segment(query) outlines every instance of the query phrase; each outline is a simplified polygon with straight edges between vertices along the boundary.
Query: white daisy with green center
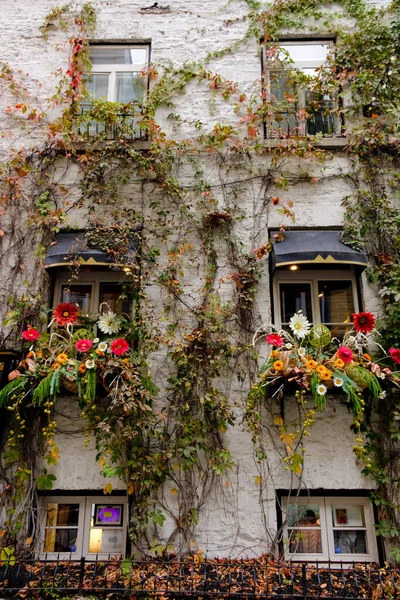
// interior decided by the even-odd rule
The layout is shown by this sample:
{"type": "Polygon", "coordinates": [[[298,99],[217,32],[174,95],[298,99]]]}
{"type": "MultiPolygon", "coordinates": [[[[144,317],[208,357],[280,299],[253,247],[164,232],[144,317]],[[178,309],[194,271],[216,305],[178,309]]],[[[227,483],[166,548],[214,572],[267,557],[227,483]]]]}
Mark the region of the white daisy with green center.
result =
{"type": "Polygon", "coordinates": [[[299,313],[297,313],[290,318],[289,325],[295,336],[301,339],[305,337],[309,332],[311,326],[309,322],[305,316],[299,313]]]}
{"type": "Polygon", "coordinates": [[[99,317],[97,324],[101,332],[111,335],[119,332],[121,325],[121,319],[115,312],[109,311],[99,317]]]}

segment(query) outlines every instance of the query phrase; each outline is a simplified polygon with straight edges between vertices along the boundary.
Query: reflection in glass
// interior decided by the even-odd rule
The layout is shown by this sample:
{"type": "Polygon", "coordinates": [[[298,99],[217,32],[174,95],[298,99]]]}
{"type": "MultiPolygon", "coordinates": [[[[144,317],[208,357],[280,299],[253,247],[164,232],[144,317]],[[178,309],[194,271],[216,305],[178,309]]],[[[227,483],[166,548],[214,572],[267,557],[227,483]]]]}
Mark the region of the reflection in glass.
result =
{"type": "Polygon", "coordinates": [[[334,530],[334,536],[335,554],[368,554],[366,535],[366,530],[334,530]]]}
{"type": "Polygon", "coordinates": [[[287,324],[292,316],[300,310],[305,317],[312,323],[311,294],[311,286],[307,283],[296,283],[292,284],[288,283],[281,283],[280,288],[281,324],[287,324]]]}
{"type": "Polygon", "coordinates": [[[45,538],[43,552],[76,552],[76,542],[78,534],[79,504],[71,504],[49,503],[47,505],[46,523],[45,538]]]}
{"type": "Polygon", "coordinates": [[[352,281],[318,281],[318,290],[321,319],[321,323],[335,323],[339,324],[351,322],[351,317],[354,312],[354,307],[352,285],[352,281]]]}
{"type": "Polygon", "coordinates": [[[134,48],[112,47],[111,46],[105,47],[101,47],[91,46],[90,51],[90,57],[93,65],[104,65],[108,64],[113,65],[125,64],[136,65],[144,65],[147,61],[147,48],[134,48]]]}
{"type": "Polygon", "coordinates": [[[365,522],[364,505],[357,505],[349,504],[351,505],[339,506],[341,507],[333,506],[332,509],[332,518],[334,527],[349,527],[347,526],[356,527],[365,527],[365,522]]]}
{"type": "Polygon", "coordinates": [[[102,307],[102,313],[106,312],[109,310],[118,314],[126,314],[130,315],[132,312],[132,303],[128,299],[120,297],[123,293],[122,285],[117,283],[101,283],[100,288],[100,304],[105,303],[107,305],[102,307]]]}
{"type": "Polygon", "coordinates": [[[67,302],[78,305],[81,311],[86,313],[90,311],[90,305],[92,290],[92,285],[77,285],[79,284],[71,285],[66,284],[62,286],[61,302],[67,302]]]}
{"type": "Polygon", "coordinates": [[[115,101],[125,104],[134,101],[142,100],[144,91],[143,79],[139,73],[116,73],[116,88],[115,101]]]}
{"type": "Polygon", "coordinates": [[[49,503],[47,506],[47,510],[46,527],[67,526],[78,526],[79,510],[79,504],[63,504],[49,503]]]}
{"type": "Polygon", "coordinates": [[[96,553],[119,554],[123,551],[122,550],[123,531],[119,528],[108,528],[94,527],[90,529],[89,544],[89,553],[96,553]]]}
{"type": "Polygon", "coordinates": [[[69,552],[71,553],[76,552],[76,542],[78,534],[78,529],[74,529],[48,529],[46,530],[44,546],[44,552],[69,552]]]}
{"type": "Polygon", "coordinates": [[[322,553],[321,529],[292,529],[288,530],[289,536],[289,553],[303,553],[318,554],[322,553]]]}
{"type": "Polygon", "coordinates": [[[104,74],[92,73],[85,83],[88,90],[92,97],[96,99],[100,99],[107,100],[108,98],[109,74],[104,74]]]}

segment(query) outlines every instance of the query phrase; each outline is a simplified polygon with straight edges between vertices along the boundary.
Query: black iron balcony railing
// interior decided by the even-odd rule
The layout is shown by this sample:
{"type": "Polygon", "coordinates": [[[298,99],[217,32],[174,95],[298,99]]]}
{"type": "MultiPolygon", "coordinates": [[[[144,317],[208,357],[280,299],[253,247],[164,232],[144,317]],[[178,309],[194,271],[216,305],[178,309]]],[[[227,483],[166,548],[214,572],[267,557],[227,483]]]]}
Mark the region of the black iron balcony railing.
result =
{"type": "Polygon", "coordinates": [[[337,105],[335,101],[331,99],[327,99],[316,101],[310,99],[309,103],[302,110],[294,106],[287,109],[275,112],[272,120],[266,124],[267,134],[267,138],[278,138],[284,136],[290,136],[321,135],[324,137],[338,137],[341,135],[340,120],[337,114],[337,105]]]}
{"type": "Polygon", "coordinates": [[[119,111],[114,113],[107,114],[103,111],[90,104],[81,104],[80,122],[78,126],[78,134],[87,139],[97,138],[101,140],[114,140],[122,138],[132,140],[146,140],[146,135],[139,125],[137,118],[137,112],[138,108],[132,102],[132,106],[128,105],[119,111]]]}
{"type": "Polygon", "coordinates": [[[375,566],[356,564],[351,566],[338,563],[329,563],[313,565],[295,564],[278,565],[262,559],[251,560],[202,560],[188,559],[165,562],[153,560],[142,561],[120,560],[82,560],[29,561],[0,565],[0,597],[38,597],[44,600],[55,597],[55,593],[66,595],[73,594],[93,594],[102,597],[122,598],[126,597],[155,598],[161,597],[176,598],[273,598],[313,600],[345,598],[349,600],[393,600],[400,595],[400,572],[392,569],[380,569],[375,566]]]}

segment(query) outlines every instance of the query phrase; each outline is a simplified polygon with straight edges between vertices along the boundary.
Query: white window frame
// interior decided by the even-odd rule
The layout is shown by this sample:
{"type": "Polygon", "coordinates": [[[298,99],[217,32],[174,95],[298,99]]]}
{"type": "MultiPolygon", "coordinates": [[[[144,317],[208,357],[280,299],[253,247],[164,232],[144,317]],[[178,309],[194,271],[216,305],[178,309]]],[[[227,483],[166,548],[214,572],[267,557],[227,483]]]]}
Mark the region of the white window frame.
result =
{"type": "Polygon", "coordinates": [[[283,515],[285,526],[284,530],[285,548],[285,558],[293,562],[311,561],[318,562],[341,562],[345,563],[362,562],[377,562],[379,559],[376,534],[374,524],[374,516],[372,504],[368,498],[363,496],[342,497],[330,496],[322,496],[316,497],[312,496],[285,498],[283,501],[283,515]],[[289,553],[289,536],[287,524],[290,505],[305,505],[319,504],[320,510],[320,519],[321,531],[322,553],[289,553]],[[365,526],[353,527],[349,526],[347,530],[365,530],[366,534],[367,547],[368,553],[363,554],[357,553],[335,553],[334,536],[334,527],[332,523],[332,509],[337,508],[342,508],[351,505],[362,505],[364,509],[365,522],[365,526]]]}
{"type": "MultiPolygon", "coordinates": [[[[307,269],[305,264],[302,269],[297,271],[292,271],[286,268],[281,270],[277,269],[273,275],[274,324],[278,328],[282,328],[281,317],[280,294],[280,283],[286,283],[290,284],[297,283],[301,284],[305,283],[310,285],[311,291],[311,307],[313,318],[313,324],[320,324],[321,322],[318,295],[318,282],[322,280],[327,281],[352,281],[352,290],[354,309],[355,313],[359,312],[359,307],[357,289],[357,280],[355,272],[352,267],[348,270],[315,270],[307,269]]],[[[343,325],[336,323],[332,325],[343,325]]]]}
{"type": "MultiPolygon", "coordinates": [[[[120,49],[142,49],[146,50],[146,59],[143,63],[127,64],[117,64],[113,63],[98,65],[100,64],[93,64],[92,70],[88,77],[91,75],[102,74],[109,74],[110,76],[108,86],[108,95],[106,100],[110,102],[115,102],[116,86],[116,73],[141,73],[141,71],[149,65],[150,46],[146,44],[107,45],[97,44],[92,44],[92,48],[100,48],[105,50],[120,49]]],[[[147,90],[144,87],[144,92],[143,99],[145,99],[147,90]]]]}
{"type": "MultiPolygon", "coordinates": [[[[62,294],[62,287],[67,284],[70,284],[74,286],[85,285],[92,285],[92,293],[90,302],[89,313],[95,315],[100,313],[100,292],[101,284],[114,283],[120,283],[122,278],[122,272],[102,271],[95,272],[95,271],[86,272],[81,270],[79,274],[79,278],[72,281],[70,273],[57,273],[56,280],[54,298],[54,308],[61,302],[62,294]]],[[[132,308],[132,315],[133,313],[133,306],[132,308]]]]}
{"type": "Polygon", "coordinates": [[[59,558],[66,560],[75,560],[83,557],[91,559],[100,559],[105,560],[110,557],[110,553],[93,553],[89,552],[89,541],[91,525],[90,523],[91,517],[92,504],[109,505],[123,505],[122,525],[113,528],[122,530],[121,552],[113,553],[111,557],[123,558],[125,554],[127,534],[127,496],[60,496],[52,496],[40,497],[39,501],[40,529],[40,559],[54,560],[59,558]],[[76,552],[44,552],[47,510],[46,506],[51,503],[62,504],[79,504],[79,515],[77,527],[78,531],[76,543],[76,552]]]}
{"type": "MultiPolygon", "coordinates": [[[[263,71],[264,83],[268,97],[271,98],[271,74],[285,71],[293,69],[317,69],[323,65],[320,60],[309,60],[295,61],[288,63],[283,63],[276,59],[272,60],[267,57],[267,51],[270,46],[279,46],[285,49],[294,46],[303,46],[322,45],[333,46],[335,42],[332,38],[326,39],[308,39],[300,38],[297,40],[288,40],[282,39],[274,43],[263,46],[263,71]]],[[[297,90],[297,103],[294,107],[294,113],[288,113],[288,120],[291,114],[296,119],[297,125],[297,131],[295,135],[303,136],[307,134],[307,119],[298,117],[298,113],[306,108],[306,102],[305,89],[300,87],[297,90]]],[[[324,137],[339,137],[341,134],[341,121],[337,116],[332,134],[323,134],[324,137]]],[[[333,97],[332,102],[338,106],[338,99],[333,97]]],[[[267,121],[267,131],[269,126],[267,121]]]]}

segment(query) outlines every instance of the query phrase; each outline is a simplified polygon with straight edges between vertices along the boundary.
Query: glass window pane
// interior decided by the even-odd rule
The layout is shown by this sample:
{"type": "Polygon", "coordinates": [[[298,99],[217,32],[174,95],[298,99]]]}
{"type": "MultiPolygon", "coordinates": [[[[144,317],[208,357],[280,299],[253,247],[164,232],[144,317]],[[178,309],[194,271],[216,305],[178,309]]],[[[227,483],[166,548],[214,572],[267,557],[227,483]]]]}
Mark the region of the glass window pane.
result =
{"type": "Polygon", "coordinates": [[[312,61],[317,62],[321,65],[325,62],[332,45],[326,43],[324,44],[289,44],[281,43],[280,47],[284,48],[289,54],[291,59],[296,63],[303,63],[312,61]]]}
{"type": "Polygon", "coordinates": [[[76,542],[78,534],[78,529],[74,529],[48,529],[46,530],[44,546],[43,552],[76,552],[76,542]]]}
{"type": "Polygon", "coordinates": [[[290,504],[288,507],[288,527],[298,526],[303,527],[320,527],[320,508],[318,504],[299,505],[295,504],[290,504]]]}
{"type": "Polygon", "coordinates": [[[117,283],[100,283],[100,306],[103,302],[108,306],[103,306],[101,310],[102,313],[106,312],[109,310],[118,314],[124,313],[130,315],[132,312],[132,303],[126,298],[122,299],[121,295],[123,292],[122,285],[117,283]]]}
{"type": "Polygon", "coordinates": [[[89,548],[89,553],[103,553],[112,554],[121,553],[122,551],[123,532],[121,528],[107,528],[95,527],[90,529],[89,548]]]}
{"type": "Polygon", "coordinates": [[[47,512],[46,527],[67,526],[77,526],[79,517],[79,504],[67,504],[47,503],[47,512]]]}
{"type": "Polygon", "coordinates": [[[289,553],[307,553],[318,554],[322,553],[321,529],[293,529],[288,531],[289,535],[289,553]]]}
{"type": "Polygon", "coordinates": [[[283,283],[279,285],[280,289],[281,322],[282,323],[288,323],[291,317],[297,312],[301,310],[304,316],[311,322],[313,322],[311,304],[311,286],[307,283],[283,283]]]}
{"type": "Polygon", "coordinates": [[[356,531],[352,530],[344,531],[346,530],[334,530],[334,536],[335,554],[368,554],[366,532],[365,530],[360,530],[356,531]]]}
{"type": "Polygon", "coordinates": [[[348,526],[355,527],[365,527],[365,522],[364,505],[345,505],[341,507],[332,507],[333,527],[344,527],[348,526]]]}
{"type": "Polygon", "coordinates": [[[107,100],[108,96],[109,74],[105,73],[104,74],[100,74],[92,73],[86,81],[86,85],[91,96],[96,99],[100,99],[107,100]]]}
{"type": "Polygon", "coordinates": [[[132,73],[116,73],[116,84],[115,101],[123,103],[127,103],[133,101],[137,101],[142,99],[144,94],[144,80],[140,74],[132,73]]]}
{"type": "Polygon", "coordinates": [[[318,281],[318,290],[320,310],[321,320],[322,323],[350,323],[352,315],[354,311],[353,293],[351,281],[318,281]]]}
{"type": "Polygon", "coordinates": [[[72,285],[64,284],[62,287],[61,302],[67,302],[78,305],[82,312],[90,312],[90,305],[92,290],[92,285],[72,285]]]}
{"type": "Polygon", "coordinates": [[[100,64],[98,65],[111,64],[116,65],[120,64],[143,65],[147,62],[147,48],[135,48],[111,47],[101,47],[91,46],[90,53],[91,60],[93,65],[100,64]]]}

